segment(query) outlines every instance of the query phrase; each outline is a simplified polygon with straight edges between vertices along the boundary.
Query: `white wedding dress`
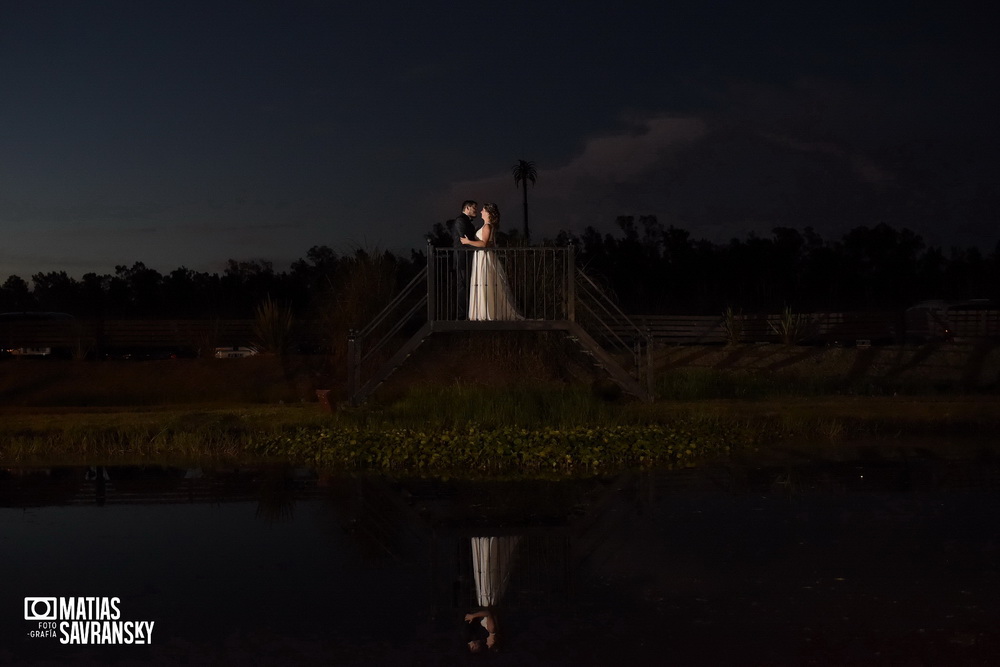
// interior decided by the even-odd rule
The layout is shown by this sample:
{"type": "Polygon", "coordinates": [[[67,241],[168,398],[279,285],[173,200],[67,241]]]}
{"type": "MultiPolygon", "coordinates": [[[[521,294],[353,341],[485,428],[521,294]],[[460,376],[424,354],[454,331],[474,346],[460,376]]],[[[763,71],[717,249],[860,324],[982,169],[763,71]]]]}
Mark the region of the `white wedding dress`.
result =
{"type": "Polygon", "coordinates": [[[506,591],[509,581],[516,548],[521,536],[490,536],[488,537],[471,537],[473,564],[473,571],[478,605],[485,608],[497,606],[506,591]]]}
{"type": "MultiPolygon", "coordinates": [[[[505,271],[494,250],[495,246],[493,234],[486,248],[480,249],[474,253],[470,278],[469,306],[468,313],[469,320],[523,320],[523,316],[516,309],[505,271]]],[[[476,234],[477,240],[481,240],[482,227],[476,234]]]]}

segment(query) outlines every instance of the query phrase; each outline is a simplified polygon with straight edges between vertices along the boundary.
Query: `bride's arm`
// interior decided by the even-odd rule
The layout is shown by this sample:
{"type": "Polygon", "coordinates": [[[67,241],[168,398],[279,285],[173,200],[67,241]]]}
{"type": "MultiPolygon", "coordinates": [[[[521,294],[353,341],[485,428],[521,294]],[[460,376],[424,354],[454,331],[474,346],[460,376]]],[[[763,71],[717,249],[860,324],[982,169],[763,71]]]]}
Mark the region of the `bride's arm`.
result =
{"type": "Polygon", "coordinates": [[[462,244],[480,248],[485,248],[490,240],[492,229],[492,225],[489,223],[485,223],[482,229],[482,240],[471,240],[466,237],[462,237],[461,240],[462,244]]]}

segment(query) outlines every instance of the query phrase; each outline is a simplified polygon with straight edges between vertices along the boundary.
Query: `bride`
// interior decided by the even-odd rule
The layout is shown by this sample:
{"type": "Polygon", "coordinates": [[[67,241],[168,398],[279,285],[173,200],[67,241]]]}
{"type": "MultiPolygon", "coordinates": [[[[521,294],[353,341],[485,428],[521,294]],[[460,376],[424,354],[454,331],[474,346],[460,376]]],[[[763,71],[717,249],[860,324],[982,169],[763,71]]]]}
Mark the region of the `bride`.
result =
{"type": "Polygon", "coordinates": [[[494,250],[496,246],[495,233],[499,226],[500,214],[496,203],[488,202],[483,205],[481,214],[484,221],[483,226],[476,232],[476,240],[471,240],[466,237],[460,238],[463,244],[482,249],[474,254],[471,273],[468,316],[469,320],[520,320],[524,317],[517,312],[504,269],[494,250]]]}

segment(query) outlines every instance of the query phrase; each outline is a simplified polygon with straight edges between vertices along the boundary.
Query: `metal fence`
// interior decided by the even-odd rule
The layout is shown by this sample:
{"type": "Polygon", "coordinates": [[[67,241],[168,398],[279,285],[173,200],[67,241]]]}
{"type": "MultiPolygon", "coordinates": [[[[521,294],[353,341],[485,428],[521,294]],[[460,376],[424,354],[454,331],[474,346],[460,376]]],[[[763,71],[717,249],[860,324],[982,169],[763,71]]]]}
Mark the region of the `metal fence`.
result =
{"type": "Polygon", "coordinates": [[[570,248],[528,247],[522,248],[495,248],[471,250],[450,248],[431,248],[429,277],[432,281],[427,292],[433,297],[429,304],[428,319],[432,321],[458,321],[467,319],[530,320],[554,321],[571,319],[572,285],[569,279],[573,253],[570,248]]]}

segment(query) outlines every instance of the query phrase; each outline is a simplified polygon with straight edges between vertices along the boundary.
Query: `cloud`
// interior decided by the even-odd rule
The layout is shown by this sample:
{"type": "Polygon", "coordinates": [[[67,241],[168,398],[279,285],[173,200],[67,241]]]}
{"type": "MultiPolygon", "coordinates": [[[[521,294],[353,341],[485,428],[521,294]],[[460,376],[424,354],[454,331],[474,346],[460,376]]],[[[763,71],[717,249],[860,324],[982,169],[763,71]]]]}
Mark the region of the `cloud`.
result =
{"type": "Polygon", "coordinates": [[[582,153],[568,164],[547,174],[557,191],[573,192],[581,182],[601,182],[622,183],[636,179],[659,163],[669,151],[704,136],[707,132],[705,121],[695,118],[659,117],[642,120],[634,132],[592,139],[587,142],[582,153]]]}
{"type": "Polygon", "coordinates": [[[894,180],[894,176],[886,169],[877,164],[874,160],[856,151],[851,150],[830,141],[800,141],[784,136],[768,133],[761,135],[773,142],[803,153],[816,153],[835,157],[846,161],[861,181],[874,185],[881,185],[889,183],[894,180]]]}
{"type": "MultiPolygon", "coordinates": [[[[649,212],[660,198],[655,185],[656,176],[673,157],[691,143],[704,137],[710,132],[705,121],[696,117],[652,116],[630,120],[625,132],[586,139],[582,150],[565,165],[551,167],[539,163],[536,186],[529,186],[529,211],[534,229],[546,234],[610,220],[623,213],[622,202],[627,197],[630,207],[649,212]]],[[[507,172],[452,184],[443,198],[451,209],[467,198],[498,202],[506,213],[506,225],[519,220],[522,194],[515,188],[511,172],[507,172]]]]}
{"type": "MultiPolygon", "coordinates": [[[[539,163],[537,183],[528,192],[532,238],[554,237],[561,229],[578,233],[588,226],[611,232],[616,218],[622,215],[655,215],[665,224],[688,229],[694,237],[720,242],[752,232],[768,235],[774,226],[813,227],[824,236],[835,237],[854,227],[883,221],[898,225],[914,225],[916,220],[901,213],[913,192],[893,167],[873,157],[878,153],[865,145],[829,132],[829,125],[759,123],[733,109],[728,117],[657,115],[630,120],[623,132],[585,139],[580,152],[562,165],[539,163]]],[[[509,170],[488,177],[455,183],[447,191],[448,210],[457,210],[459,201],[468,198],[498,202],[504,214],[504,226],[521,226],[521,192],[515,187],[509,170]]],[[[770,107],[789,103],[772,95],[770,107]]]]}
{"type": "Polygon", "coordinates": [[[244,233],[291,230],[304,228],[303,223],[295,222],[255,223],[241,224],[223,224],[208,222],[197,222],[195,223],[183,223],[176,225],[173,229],[187,233],[193,232],[210,234],[227,233],[244,233]]]}

